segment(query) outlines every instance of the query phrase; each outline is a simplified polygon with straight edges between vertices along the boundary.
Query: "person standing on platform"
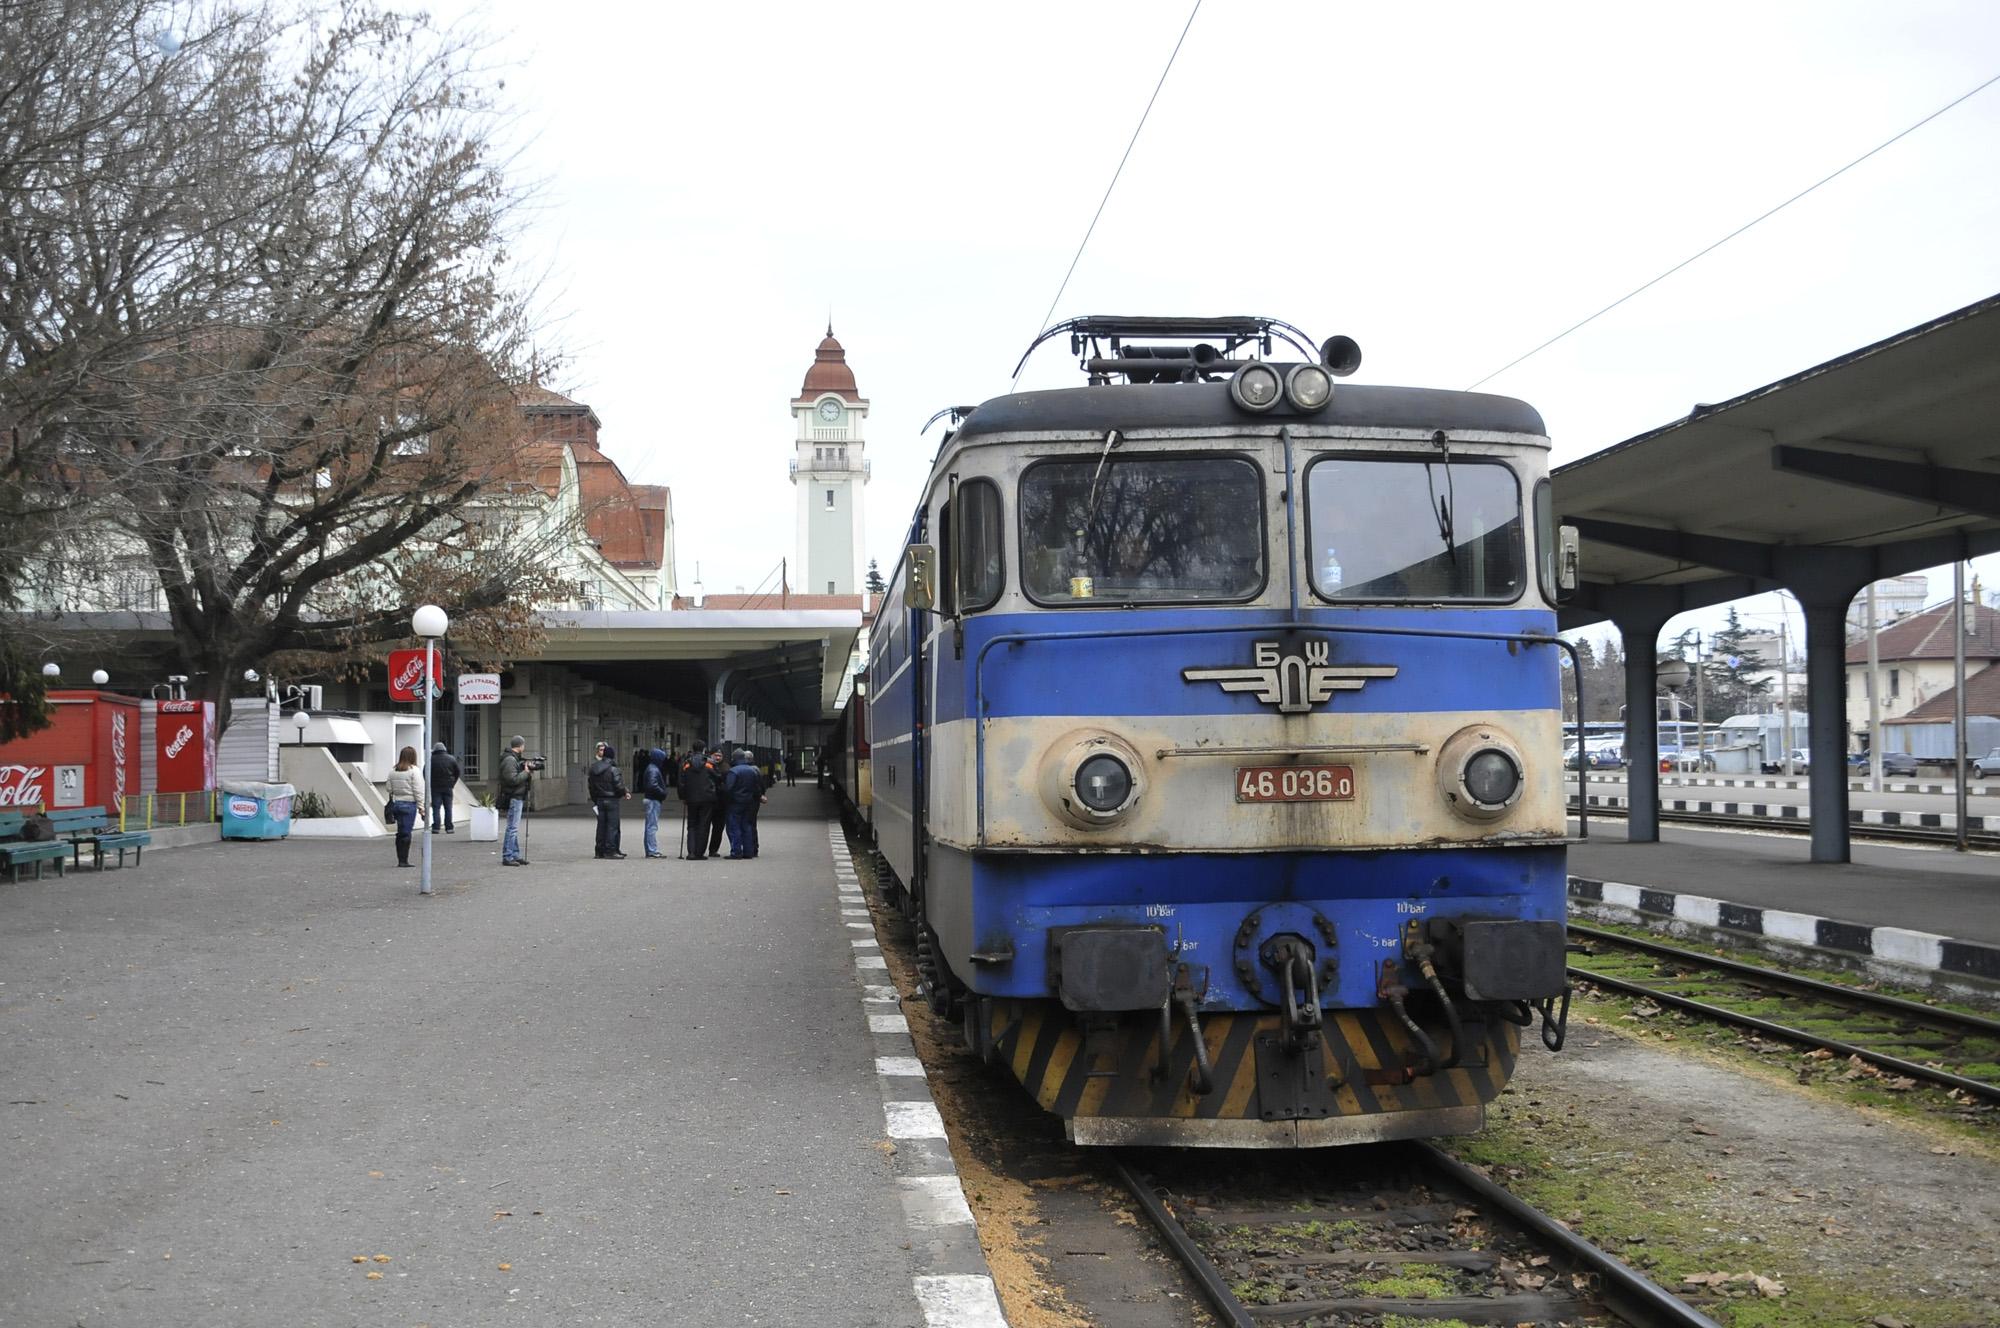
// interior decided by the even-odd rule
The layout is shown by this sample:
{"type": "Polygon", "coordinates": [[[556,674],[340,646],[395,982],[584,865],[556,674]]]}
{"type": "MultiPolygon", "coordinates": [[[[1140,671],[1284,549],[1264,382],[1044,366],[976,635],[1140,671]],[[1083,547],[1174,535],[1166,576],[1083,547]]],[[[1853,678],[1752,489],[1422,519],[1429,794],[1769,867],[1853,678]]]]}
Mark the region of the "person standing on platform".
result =
{"type": "Polygon", "coordinates": [[[645,806],[644,846],[646,859],[658,859],[668,856],[658,850],[658,828],[662,804],[667,796],[669,759],[666,752],[658,748],[652,748],[645,752],[645,764],[639,785],[645,806]]]}
{"type": "Polygon", "coordinates": [[[727,829],[730,845],[729,857],[733,860],[749,859],[757,857],[756,811],[766,797],[764,775],[753,763],[752,753],[740,748],[735,754],[735,763],[725,775],[724,794],[728,808],[727,829]]]}
{"type": "Polygon", "coordinates": [[[398,763],[390,773],[387,782],[387,809],[394,817],[397,866],[411,868],[410,849],[415,822],[424,817],[422,779],[414,746],[404,746],[399,754],[398,763]]]}
{"type": "Polygon", "coordinates": [[[596,759],[587,770],[588,795],[597,813],[596,859],[622,859],[627,856],[620,849],[621,834],[620,815],[622,801],[630,798],[617,763],[615,749],[611,744],[601,741],[596,744],[596,759]]]}
{"type": "Polygon", "coordinates": [[[701,860],[706,856],[710,825],[716,809],[716,789],[707,761],[707,754],[703,745],[698,742],[681,764],[679,790],[681,798],[687,807],[686,830],[686,855],[689,860],[701,860]]]}
{"type": "Polygon", "coordinates": [[[710,743],[706,759],[706,766],[715,792],[716,806],[710,825],[707,853],[710,860],[718,859],[726,827],[726,801],[722,792],[729,764],[721,742],[710,743]]]}
{"type": "Polygon", "coordinates": [[[521,854],[521,839],[526,805],[531,793],[534,766],[525,756],[525,737],[516,734],[509,740],[508,749],[501,757],[497,779],[498,803],[505,811],[507,817],[500,865],[507,866],[525,866],[530,864],[521,854]]]}
{"type": "Polygon", "coordinates": [[[795,786],[801,757],[798,752],[788,753],[785,762],[785,780],[787,788],[795,786]]]}
{"type": "Polygon", "coordinates": [[[443,742],[435,742],[430,758],[431,811],[429,833],[437,834],[441,823],[446,834],[455,834],[454,795],[456,786],[461,776],[461,766],[443,742]]]}

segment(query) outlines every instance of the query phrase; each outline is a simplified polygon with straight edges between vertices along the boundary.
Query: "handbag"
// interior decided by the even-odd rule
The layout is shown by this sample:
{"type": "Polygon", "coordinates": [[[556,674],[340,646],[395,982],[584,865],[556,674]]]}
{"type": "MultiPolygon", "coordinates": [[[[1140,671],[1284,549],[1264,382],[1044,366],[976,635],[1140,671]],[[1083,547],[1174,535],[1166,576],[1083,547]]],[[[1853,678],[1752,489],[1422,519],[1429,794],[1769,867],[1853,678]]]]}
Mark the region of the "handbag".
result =
{"type": "Polygon", "coordinates": [[[385,804],[384,811],[384,825],[393,827],[397,825],[398,819],[393,802],[385,804]]]}

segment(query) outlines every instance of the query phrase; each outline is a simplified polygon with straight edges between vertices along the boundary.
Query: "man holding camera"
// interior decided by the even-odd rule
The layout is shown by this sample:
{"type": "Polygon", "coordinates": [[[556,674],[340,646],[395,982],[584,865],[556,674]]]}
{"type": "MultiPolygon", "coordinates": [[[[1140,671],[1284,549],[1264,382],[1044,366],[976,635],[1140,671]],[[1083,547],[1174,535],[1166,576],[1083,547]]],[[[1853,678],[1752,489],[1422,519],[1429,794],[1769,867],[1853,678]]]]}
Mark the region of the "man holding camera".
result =
{"type": "Polygon", "coordinates": [[[533,772],[541,764],[525,756],[525,738],[519,734],[510,739],[507,750],[501,757],[498,774],[498,804],[505,809],[507,820],[503,843],[501,866],[524,866],[530,864],[521,854],[520,834],[527,800],[530,795],[533,772]]]}

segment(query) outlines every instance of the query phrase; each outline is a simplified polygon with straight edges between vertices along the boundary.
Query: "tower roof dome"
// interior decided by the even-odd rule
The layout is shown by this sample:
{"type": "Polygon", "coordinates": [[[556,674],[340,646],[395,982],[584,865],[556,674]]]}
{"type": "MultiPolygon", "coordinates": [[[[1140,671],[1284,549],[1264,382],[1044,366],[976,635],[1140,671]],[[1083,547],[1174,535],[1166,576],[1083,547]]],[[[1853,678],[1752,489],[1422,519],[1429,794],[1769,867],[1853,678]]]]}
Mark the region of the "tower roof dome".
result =
{"type": "Polygon", "coordinates": [[[816,348],[814,362],[806,373],[800,395],[801,399],[832,392],[852,401],[860,401],[857,385],[852,369],[847,364],[844,349],[834,336],[829,322],[826,336],[816,348]]]}

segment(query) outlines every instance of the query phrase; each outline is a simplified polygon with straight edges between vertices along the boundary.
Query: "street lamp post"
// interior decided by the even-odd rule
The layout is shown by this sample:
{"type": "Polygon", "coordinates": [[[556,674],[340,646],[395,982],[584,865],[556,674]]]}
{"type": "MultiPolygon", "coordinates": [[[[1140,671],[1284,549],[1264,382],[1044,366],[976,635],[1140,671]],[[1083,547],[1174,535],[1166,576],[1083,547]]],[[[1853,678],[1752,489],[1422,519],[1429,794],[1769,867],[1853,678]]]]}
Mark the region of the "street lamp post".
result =
{"type": "Polygon", "coordinates": [[[296,730],[295,745],[302,746],[304,730],[308,727],[311,718],[309,712],[302,709],[294,712],[291,721],[296,730]]]}
{"type": "MultiPolygon", "coordinates": [[[[1677,733],[1681,732],[1680,690],[1686,686],[1692,675],[1689,665],[1679,658],[1669,658],[1656,663],[1656,677],[1659,685],[1667,691],[1671,701],[1672,717],[1677,733]]],[[[1656,764],[1660,761],[1656,751],[1653,758],[1656,764]]]]}
{"type": "MultiPolygon", "coordinates": [[[[425,657],[422,684],[425,702],[424,733],[422,742],[423,784],[427,813],[437,803],[431,785],[434,709],[436,640],[448,631],[449,619],[444,610],[436,605],[427,604],[418,608],[411,619],[414,632],[425,640],[425,657]]],[[[428,896],[432,893],[432,855],[435,836],[427,830],[423,835],[420,894],[428,896]]]]}

